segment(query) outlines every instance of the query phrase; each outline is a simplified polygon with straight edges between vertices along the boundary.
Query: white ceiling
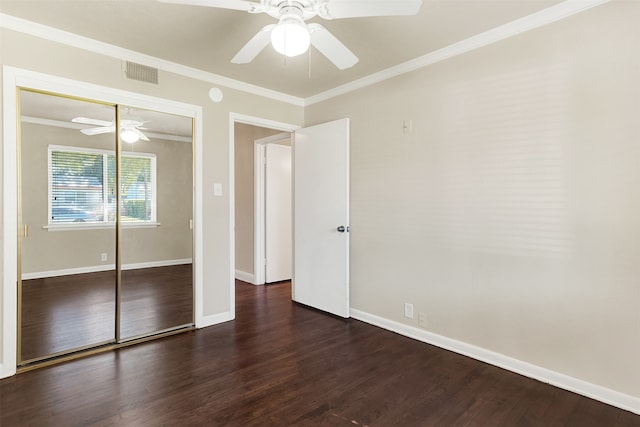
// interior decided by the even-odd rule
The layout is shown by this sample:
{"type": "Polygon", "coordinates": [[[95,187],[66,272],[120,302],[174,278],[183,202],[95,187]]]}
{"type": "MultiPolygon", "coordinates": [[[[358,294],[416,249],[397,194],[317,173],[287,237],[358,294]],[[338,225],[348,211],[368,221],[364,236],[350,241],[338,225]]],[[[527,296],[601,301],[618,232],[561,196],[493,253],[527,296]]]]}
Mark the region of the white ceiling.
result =
{"type": "Polygon", "coordinates": [[[341,19],[330,21],[318,20],[359,57],[360,61],[351,69],[340,71],[313,48],[307,54],[286,60],[269,46],[250,64],[231,64],[230,59],[264,25],[276,22],[265,14],[250,14],[240,11],[162,3],[154,0],[0,0],[0,12],[155,57],[301,98],[309,97],[424,55],[561,2],[560,0],[424,0],[419,14],[415,16],[341,19]]]}

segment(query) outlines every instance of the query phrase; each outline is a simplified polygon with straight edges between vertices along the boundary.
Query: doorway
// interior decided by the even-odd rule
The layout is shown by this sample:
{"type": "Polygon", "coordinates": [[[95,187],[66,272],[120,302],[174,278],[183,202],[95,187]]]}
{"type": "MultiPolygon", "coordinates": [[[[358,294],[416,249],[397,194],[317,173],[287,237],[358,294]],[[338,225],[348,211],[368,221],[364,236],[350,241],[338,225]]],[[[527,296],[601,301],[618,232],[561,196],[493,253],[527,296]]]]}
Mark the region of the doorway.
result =
{"type": "Polygon", "coordinates": [[[264,213],[264,201],[263,192],[264,179],[258,179],[261,173],[258,169],[261,152],[267,142],[282,142],[283,138],[290,138],[291,132],[297,128],[296,126],[243,115],[232,114],[230,124],[232,131],[230,141],[230,147],[234,153],[233,170],[234,187],[235,249],[235,278],[256,285],[265,284],[265,266],[263,261],[265,250],[264,225],[264,216],[260,217],[255,213],[257,208],[264,213]],[[260,140],[262,144],[255,143],[260,140]]]}
{"type": "Polygon", "coordinates": [[[292,279],[293,242],[292,205],[292,161],[291,152],[292,135],[288,133],[281,133],[269,137],[257,139],[254,144],[255,207],[254,211],[255,225],[254,246],[255,276],[257,284],[266,284],[292,279]]]}
{"type": "MultiPolygon", "coordinates": [[[[350,122],[348,117],[304,128],[286,129],[294,133],[295,142],[292,150],[293,216],[293,238],[294,261],[292,283],[292,297],[293,301],[343,317],[349,317],[349,148],[350,122]]],[[[249,280],[243,278],[243,272],[238,271],[238,255],[248,255],[247,246],[236,245],[239,230],[244,226],[250,227],[250,222],[241,223],[236,219],[231,228],[235,236],[231,243],[231,250],[235,252],[236,258],[232,264],[236,269],[236,278],[257,285],[255,271],[245,274],[249,280]]],[[[237,154],[235,132],[238,122],[256,126],[255,121],[231,114],[230,151],[237,154]]],[[[245,177],[237,168],[231,172],[231,181],[245,177]]],[[[236,216],[243,211],[232,203],[236,216]]],[[[231,295],[235,287],[235,279],[231,284],[231,295]]],[[[238,199],[238,185],[234,194],[238,199]]]]}
{"type": "Polygon", "coordinates": [[[268,144],[265,148],[265,174],[264,185],[265,199],[264,214],[264,245],[265,283],[272,283],[292,279],[293,242],[292,217],[292,172],[290,136],[282,141],[268,144]]]}

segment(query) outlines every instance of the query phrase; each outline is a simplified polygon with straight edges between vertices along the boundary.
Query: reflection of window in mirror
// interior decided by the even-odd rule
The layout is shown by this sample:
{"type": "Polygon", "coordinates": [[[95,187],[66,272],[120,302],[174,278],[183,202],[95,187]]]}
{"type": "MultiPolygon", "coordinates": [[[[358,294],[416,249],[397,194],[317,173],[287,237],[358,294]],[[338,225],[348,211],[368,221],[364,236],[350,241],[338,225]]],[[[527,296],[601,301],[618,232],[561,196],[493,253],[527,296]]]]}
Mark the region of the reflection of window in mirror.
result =
{"type": "MultiPolygon", "coordinates": [[[[86,148],[50,145],[48,151],[49,181],[49,225],[83,223],[107,223],[115,221],[116,199],[116,176],[115,153],[111,151],[86,148]]],[[[147,223],[156,221],[156,155],[147,153],[121,153],[121,221],[131,223],[147,223]]]]}

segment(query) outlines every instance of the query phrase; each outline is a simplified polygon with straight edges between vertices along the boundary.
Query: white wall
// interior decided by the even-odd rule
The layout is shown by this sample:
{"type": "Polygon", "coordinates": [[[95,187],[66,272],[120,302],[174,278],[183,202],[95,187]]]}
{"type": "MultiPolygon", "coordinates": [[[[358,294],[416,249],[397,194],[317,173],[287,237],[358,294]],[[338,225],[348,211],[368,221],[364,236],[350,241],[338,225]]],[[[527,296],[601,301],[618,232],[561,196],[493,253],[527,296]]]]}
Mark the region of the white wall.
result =
{"type": "Polygon", "coordinates": [[[305,111],[306,126],[342,117],[351,117],[351,306],[358,312],[419,329],[417,312],[427,313],[426,331],[630,396],[640,412],[640,285],[640,119],[640,24],[640,2],[612,2],[566,19],[379,84],[310,106],[305,111]],[[403,302],[414,303],[416,318],[403,318],[403,302]],[[412,120],[413,133],[403,134],[403,120],[412,120]]]}

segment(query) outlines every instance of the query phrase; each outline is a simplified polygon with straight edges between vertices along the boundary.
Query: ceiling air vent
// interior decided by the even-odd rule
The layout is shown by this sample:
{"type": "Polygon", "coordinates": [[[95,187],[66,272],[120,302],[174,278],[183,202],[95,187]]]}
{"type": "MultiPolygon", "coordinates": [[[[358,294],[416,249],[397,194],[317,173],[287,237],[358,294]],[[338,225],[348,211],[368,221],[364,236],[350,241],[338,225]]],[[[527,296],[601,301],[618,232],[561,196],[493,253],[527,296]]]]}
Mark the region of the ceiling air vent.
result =
{"type": "Polygon", "coordinates": [[[158,69],[140,64],[128,61],[124,61],[124,73],[126,78],[128,79],[140,81],[154,84],[158,85],[158,69]]]}

